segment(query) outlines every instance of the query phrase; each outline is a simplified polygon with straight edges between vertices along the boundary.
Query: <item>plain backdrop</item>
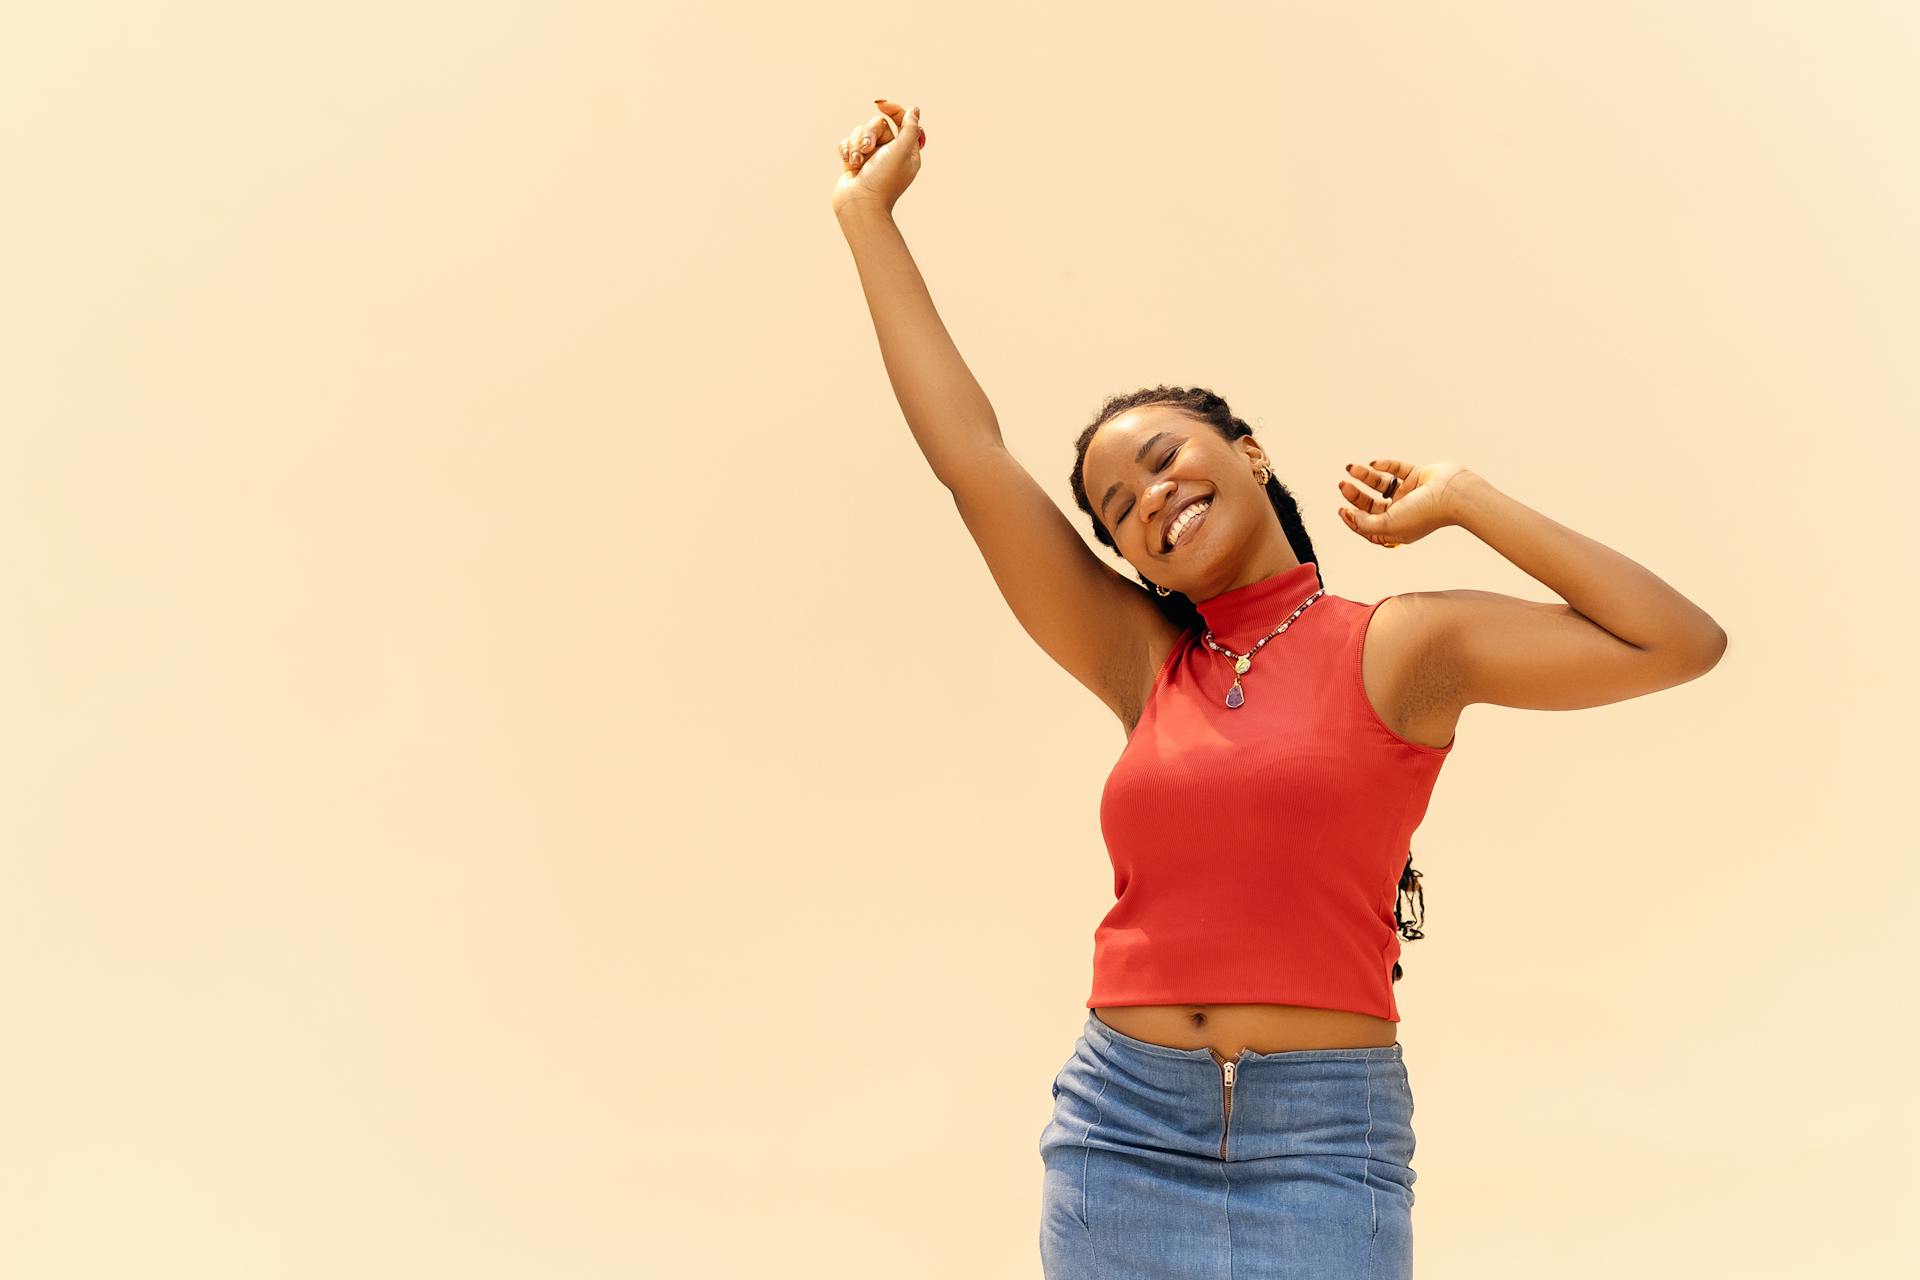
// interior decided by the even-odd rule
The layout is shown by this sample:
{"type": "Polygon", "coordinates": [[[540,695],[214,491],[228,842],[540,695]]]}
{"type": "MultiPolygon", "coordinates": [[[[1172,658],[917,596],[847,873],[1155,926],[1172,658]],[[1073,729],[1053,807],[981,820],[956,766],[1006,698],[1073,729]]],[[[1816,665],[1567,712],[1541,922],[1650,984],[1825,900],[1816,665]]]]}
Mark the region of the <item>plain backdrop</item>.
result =
{"type": "Polygon", "coordinates": [[[1072,440],[1107,395],[1161,382],[1213,387],[1253,424],[1302,504],[1329,590],[1355,600],[1454,586],[1556,598],[1463,529],[1387,554],[1337,522],[1341,464],[1381,456],[1464,462],[1521,501],[1645,564],[1730,633],[1718,669],[1673,691],[1575,713],[1471,707],[1414,846],[1428,913],[1397,990],[1417,1117],[1415,1240],[1423,1278],[1881,1275],[1912,1255],[1913,439],[1920,402],[1920,5],[1852,2],[733,5],[12,3],[0,14],[0,742],[0,1273],[18,1277],[1038,1277],[1039,1134],[1086,1011],[1093,929],[1112,899],[1095,806],[1123,730],[1022,631],[899,416],[830,195],[842,139],[882,96],[923,107],[928,148],[896,217],[1011,446],[1093,543],[1067,489],[1072,440]]]}

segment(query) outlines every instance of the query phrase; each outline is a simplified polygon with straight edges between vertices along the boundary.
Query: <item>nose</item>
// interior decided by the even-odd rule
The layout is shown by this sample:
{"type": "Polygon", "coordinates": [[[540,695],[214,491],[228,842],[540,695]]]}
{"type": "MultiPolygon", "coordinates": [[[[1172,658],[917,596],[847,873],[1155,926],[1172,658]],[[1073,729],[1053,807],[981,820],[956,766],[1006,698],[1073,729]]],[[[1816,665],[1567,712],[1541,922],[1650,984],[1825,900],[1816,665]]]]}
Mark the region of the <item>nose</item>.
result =
{"type": "Polygon", "coordinates": [[[1139,504],[1139,508],[1144,526],[1150,529],[1153,521],[1168,500],[1174,489],[1174,480],[1167,479],[1150,486],[1139,504]]]}

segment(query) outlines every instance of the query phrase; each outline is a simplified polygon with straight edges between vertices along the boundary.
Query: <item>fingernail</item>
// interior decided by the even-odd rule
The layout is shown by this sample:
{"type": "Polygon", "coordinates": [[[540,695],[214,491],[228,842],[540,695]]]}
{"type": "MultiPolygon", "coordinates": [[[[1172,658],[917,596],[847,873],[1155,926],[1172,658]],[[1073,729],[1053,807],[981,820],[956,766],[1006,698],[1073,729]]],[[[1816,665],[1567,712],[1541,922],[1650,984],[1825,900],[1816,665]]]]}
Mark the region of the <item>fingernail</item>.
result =
{"type": "Polygon", "coordinates": [[[865,148],[870,148],[873,144],[873,139],[871,135],[863,136],[862,143],[863,150],[865,148]]]}

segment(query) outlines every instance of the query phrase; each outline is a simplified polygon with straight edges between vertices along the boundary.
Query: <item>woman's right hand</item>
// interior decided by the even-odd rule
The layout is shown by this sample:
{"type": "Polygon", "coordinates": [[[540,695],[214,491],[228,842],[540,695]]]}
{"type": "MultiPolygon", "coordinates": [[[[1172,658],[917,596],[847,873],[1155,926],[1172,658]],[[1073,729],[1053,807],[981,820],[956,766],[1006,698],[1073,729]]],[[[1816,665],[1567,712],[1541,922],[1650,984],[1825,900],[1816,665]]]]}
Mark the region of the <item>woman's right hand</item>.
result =
{"type": "Polygon", "coordinates": [[[890,215],[894,205],[920,171],[920,151],[926,140],[925,131],[919,127],[919,107],[903,110],[899,105],[883,98],[875,103],[880,110],[839,144],[844,167],[832,194],[832,207],[837,216],[846,206],[869,200],[878,209],[890,215]]]}

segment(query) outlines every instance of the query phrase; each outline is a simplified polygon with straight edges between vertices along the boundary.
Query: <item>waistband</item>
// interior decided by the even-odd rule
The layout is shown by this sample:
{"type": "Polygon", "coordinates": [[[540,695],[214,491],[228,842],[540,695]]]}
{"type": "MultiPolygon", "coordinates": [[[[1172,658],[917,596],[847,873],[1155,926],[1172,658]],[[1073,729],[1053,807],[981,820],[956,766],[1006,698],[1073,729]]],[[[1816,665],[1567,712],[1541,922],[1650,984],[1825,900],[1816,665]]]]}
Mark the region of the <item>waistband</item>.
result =
{"type": "MultiPolygon", "coordinates": [[[[1213,1052],[1207,1047],[1184,1049],[1156,1044],[1128,1036],[1103,1022],[1090,1008],[1084,1033],[1087,1039],[1102,1049],[1139,1053],[1166,1058],[1196,1060],[1214,1066],[1213,1052]]],[[[1387,1046],[1355,1046],[1258,1053],[1244,1049],[1234,1061],[1241,1062],[1252,1060],[1277,1063],[1346,1060],[1403,1060],[1403,1045],[1397,1041],[1387,1046]]]]}

